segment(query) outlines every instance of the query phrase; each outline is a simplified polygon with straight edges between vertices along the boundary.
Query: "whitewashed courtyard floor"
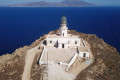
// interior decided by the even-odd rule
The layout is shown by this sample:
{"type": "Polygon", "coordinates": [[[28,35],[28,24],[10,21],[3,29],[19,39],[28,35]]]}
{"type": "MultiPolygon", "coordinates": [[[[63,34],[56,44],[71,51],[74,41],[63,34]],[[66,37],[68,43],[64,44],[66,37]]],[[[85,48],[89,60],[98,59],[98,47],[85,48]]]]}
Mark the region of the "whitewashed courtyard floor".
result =
{"type": "Polygon", "coordinates": [[[77,51],[77,49],[76,48],[70,49],[60,49],[53,47],[45,47],[45,51],[42,59],[43,62],[47,62],[47,57],[48,59],[48,63],[50,61],[54,61],[56,63],[62,62],[66,63],[70,63],[69,62],[77,51]]]}

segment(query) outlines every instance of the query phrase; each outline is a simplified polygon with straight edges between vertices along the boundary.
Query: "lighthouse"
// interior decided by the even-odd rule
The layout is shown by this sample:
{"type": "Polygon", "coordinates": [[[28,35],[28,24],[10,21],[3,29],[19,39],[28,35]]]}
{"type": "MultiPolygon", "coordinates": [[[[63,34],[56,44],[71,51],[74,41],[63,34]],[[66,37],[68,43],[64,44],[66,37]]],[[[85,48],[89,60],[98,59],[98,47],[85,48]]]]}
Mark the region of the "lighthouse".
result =
{"type": "Polygon", "coordinates": [[[42,48],[44,45],[43,52],[42,51],[41,56],[39,62],[40,66],[42,64],[48,64],[48,63],[52,65],[52,64],[56,64],[56,63],[63,66],[67,66],[66,71],[70,70],[69,69],[79,56],[79,58],[81,61],[83,57],[85,61],[86,58],[88,60],[90,55],[89,52],[89,48],[87,47],[88,43],[87,46],[85,41],[84,43],[84,40],[78,35],[71,34],[71,31],[68,30],[67,23],[67,19],[64,15],[62,18],[61,16],[61,24],[60,24],[61,26],[59,28],[59,32],[58,30],[54,32],[51,34],[46,35],[46,38],[42,45],[42,48]],[[49,58],[48,56],[49,54],[49,58]]]}
{"type": "Polygon", "coordinates": [[[59,28],[60,34],[60,36],[67,37],[67,29],[68,31],[67,23],[67,19],[64,15],[61,19],[61,27],[59,28]]]}
{"type": "Polygon", "coordinates": [[[64,16],[62,17],[61,18],[61,25],[60,23],[61,26],[59,28],[59,33],[54,34],[52,35],[48,35],[46,40],[47,44],[47,46],[51,47],[55,47],[59,49],[65,49],[74,48],[72,47],[76,48],[80,46],[81,38],[80,40],[79,36],[71,35],[73,34],[68,34],[67,20],[68,19],[64,16]]]}

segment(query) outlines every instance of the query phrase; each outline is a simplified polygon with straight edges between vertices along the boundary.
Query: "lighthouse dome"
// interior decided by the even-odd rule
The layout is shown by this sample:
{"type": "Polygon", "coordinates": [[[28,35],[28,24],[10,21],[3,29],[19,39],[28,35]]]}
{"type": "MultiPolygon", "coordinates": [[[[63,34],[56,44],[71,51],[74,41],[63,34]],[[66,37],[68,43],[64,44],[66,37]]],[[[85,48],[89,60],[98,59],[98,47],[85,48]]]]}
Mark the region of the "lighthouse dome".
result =
{"type": "Polygon", "coordinates": [[[61,19],[61,24],[67,24],[67,19],[64,15],[61,19]]]}

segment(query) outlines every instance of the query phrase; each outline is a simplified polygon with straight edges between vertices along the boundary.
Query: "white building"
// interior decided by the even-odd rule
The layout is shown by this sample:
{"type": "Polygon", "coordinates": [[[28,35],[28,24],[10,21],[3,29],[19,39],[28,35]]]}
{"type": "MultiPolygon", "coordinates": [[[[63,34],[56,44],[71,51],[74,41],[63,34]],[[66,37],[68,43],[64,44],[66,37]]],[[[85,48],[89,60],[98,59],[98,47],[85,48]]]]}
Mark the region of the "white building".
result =
{"type": "Polygon", "coordinates": [[[72,64],[73,64],[77,57],[78,55],[80,58],[89,59],[90,57],[90,51],[88,50],[91,50],[87,47],[88,43],[86,46],[86,42],[83,39],[78,36],[73,36],[75,35],[69,34],[67,32],[68,28],[67,25],[67,21],[66,17],[63,16],[61,19],[61,27],[59,29],[59,33],[57,34],[52,34],[48,35],[46,39],[44,40],[46,40],[46,44],[44,44],[44,47],[41,55],[39,61],[39,65],[44,64],[52,64],[56,63],[62,65],[67,66],[66,72],[67,71],[68,71],[72,64]]]}
{"type": "Polygon", "coordinates": [[[67,33],[68,28],[67,25],[67,20],[65,16],[64,15],[61,19],[61,27],[59,29],[60,34],[59,32],[59,34],[49,35],[48,36],[46,41],[47,45],[47,46],[51,46],[56,47],[59,49],[67,49],[71,47],[76,47],[80,46],[80,38],[78,36],[74,36],[70,34],[67,33]]]}
{"type": "Polygon", "coordinates": [[[87,47],[79,47],[78,51],[79,50],[79,52],[78,52],[80,57],[83,58],[89,58],[90,55],[88,50],[87,47]]]}

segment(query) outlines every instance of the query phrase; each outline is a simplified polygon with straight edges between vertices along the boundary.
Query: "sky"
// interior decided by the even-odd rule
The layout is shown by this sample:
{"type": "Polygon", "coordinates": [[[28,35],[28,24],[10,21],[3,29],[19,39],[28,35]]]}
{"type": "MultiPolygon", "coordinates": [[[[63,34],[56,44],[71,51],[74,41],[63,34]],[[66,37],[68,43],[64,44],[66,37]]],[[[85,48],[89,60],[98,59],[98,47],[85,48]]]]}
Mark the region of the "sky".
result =
{"type": "MultiPolygon", "coordinates": [[[[44,1],[51,2],[62,1],[64,0],[0,0],[0,6],[7,5],[17,4],[24,3],[33,2],[44,1]]],[[[96,5],[105,6],[120,6],[120,0],[82,0],[85,1],[96,4],[96,5]]]]}

